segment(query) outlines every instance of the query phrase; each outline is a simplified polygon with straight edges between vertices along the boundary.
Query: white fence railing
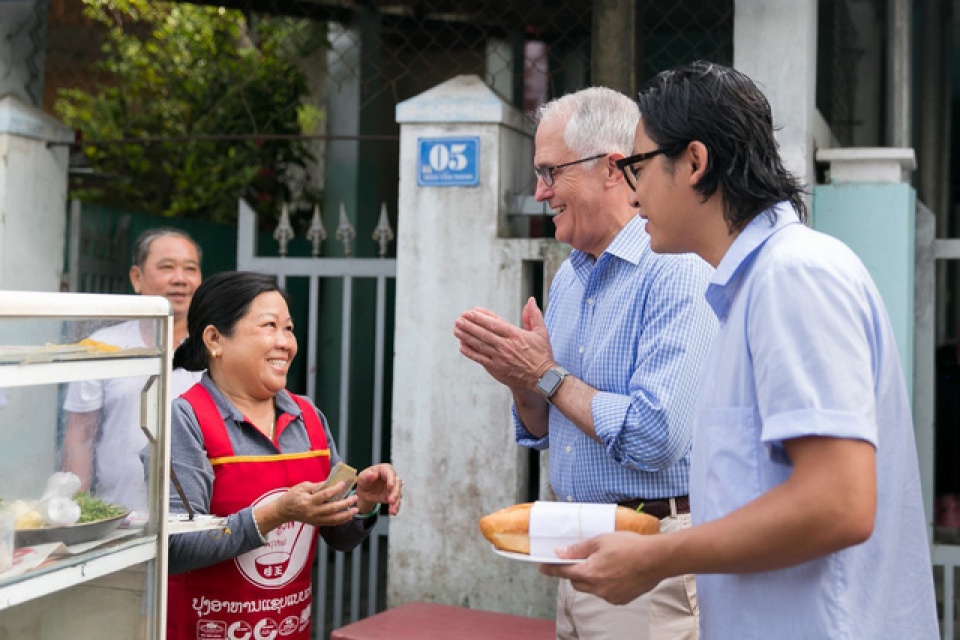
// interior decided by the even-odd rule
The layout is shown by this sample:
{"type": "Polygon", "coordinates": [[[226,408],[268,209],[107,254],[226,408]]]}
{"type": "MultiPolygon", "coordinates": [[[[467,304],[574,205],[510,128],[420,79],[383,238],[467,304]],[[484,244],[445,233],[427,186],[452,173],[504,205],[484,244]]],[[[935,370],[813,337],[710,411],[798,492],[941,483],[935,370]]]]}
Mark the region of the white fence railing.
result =
{"type": "MultiPolygon", "coordinates": [[[[373,463],[380,462],[384,430],[383,406],[385,371],[388,355],[385,351],[387,331],[392,331],[392,319],[387,316],[388,283],[396,277],[396,260],[391,258],[321,257],[264,257],[256,255],[257,221],[255,212],[242,199],[238,206],[237,269],[277,275],[279,284],[283,287],[287,278],[307,278],[309,283],[307,344],[300,347],[307,360],[307,390],[310,397],[316,397],[320,306],[320,292],[323,280],[338,279],[342,280],[341,356],[339,367],[339,417],[337,425],[331,425],[341,457],[347,460],[350,447],[349,408],[353,363],[351,359],[351,329],[354,325],[353,284],[357,278],[376,279],[375,307],[362,312],[374,314],[374,346],[373,367],[371,457],[373,463]]],[[[375,613],[379,610],[385,588],[386,562],[386,540],[389,530],[388,518],[382,517],[366,542],[350,553],[333,553],[320,540],[313,607],[314,638],[326,638],[332,629],[375,613]]],[[[338,234],[351,240],[353,234],[338,234]]]]}

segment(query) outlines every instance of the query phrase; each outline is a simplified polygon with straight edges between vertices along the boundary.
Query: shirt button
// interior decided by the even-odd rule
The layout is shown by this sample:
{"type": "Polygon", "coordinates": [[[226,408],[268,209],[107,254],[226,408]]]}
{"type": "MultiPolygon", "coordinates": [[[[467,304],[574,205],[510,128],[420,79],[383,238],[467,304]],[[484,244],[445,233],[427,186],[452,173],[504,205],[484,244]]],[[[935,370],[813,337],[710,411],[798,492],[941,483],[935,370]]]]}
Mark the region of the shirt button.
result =
{"type": "Polygon", "coordinates": [[[573,502],[574,500],[572,496],[568,495],[566,499],[567,499],[568,502],[573,502]]]}
{"type": "Polygon", "coordinates": [[[569,454],[572,450],[572,447],[569,445],[568,444],[565,448],[565,452],[569,454]]]}
{"type": "Polygon", "coordinates": [[[585,347],[581,346],[578,348],[578,352],[581,353],[583,353],[585,349],[583,348],[585,347]]]}
{"type": "Polygon", "coordinates": [[[593,297],[589,297],[588,299],[587,297],[587,303],[592,306],[594,303],[594,299],[593,297]]]}

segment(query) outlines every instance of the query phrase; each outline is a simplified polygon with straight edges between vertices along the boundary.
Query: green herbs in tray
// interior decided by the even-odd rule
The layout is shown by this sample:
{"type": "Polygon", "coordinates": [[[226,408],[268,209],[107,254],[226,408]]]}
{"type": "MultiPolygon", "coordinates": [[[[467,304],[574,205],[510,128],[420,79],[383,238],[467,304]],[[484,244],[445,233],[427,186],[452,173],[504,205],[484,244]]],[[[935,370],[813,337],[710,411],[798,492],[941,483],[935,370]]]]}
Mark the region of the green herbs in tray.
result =
{"type": "Polygon", "coordinates": [[[81,515],[77,524],[102,520],[123,515],[127,513],[127,508],[106,502],[86,492],[78,492],[73,499],[77,503],[81,510],[81,515]]]}

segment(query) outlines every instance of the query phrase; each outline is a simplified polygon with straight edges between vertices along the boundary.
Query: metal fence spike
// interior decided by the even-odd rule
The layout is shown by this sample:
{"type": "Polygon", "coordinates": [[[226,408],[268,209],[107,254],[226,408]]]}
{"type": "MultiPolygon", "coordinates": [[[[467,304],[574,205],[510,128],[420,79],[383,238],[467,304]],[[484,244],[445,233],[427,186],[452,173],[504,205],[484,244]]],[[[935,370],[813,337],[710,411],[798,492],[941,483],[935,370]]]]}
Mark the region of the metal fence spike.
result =
{"type": "Polygon", "coordinates": [[[289,212],[286,202],[282,206],[280,221],[273,234],[274,239],[279,243],[279,256],[286,256],[287,252],[287,246],[289,242],[294,236],[294,231],[290,222],[289,212]]]}
{"type": "Polygon", "coordinates": [[[312,243],[312,257],[318,257],[321,252],[321,245],[327,238],[327,233],[323,225],[319,205],[315,205],[312,219],[310,227],[306,235],[307,239],[312,243]]]}
{"type": "Polygon", "coordinates": [[[386,203],[382,201],[378,223],[373,234],[373,238],[378,244],[378,254],[381,258],[386,256],[389,244],[394,238],[394,233],[390,224],[386,203]]]}
{"type": "Polygon", "coordinates": [[[341,200],[339,212],[339,225],[336,234],[336,238],[344,244],[344,253],[346,257],[352,255],[352,244],[356,234],[356,230],[350,222],[347,216],[344,204],[341,200]]]}

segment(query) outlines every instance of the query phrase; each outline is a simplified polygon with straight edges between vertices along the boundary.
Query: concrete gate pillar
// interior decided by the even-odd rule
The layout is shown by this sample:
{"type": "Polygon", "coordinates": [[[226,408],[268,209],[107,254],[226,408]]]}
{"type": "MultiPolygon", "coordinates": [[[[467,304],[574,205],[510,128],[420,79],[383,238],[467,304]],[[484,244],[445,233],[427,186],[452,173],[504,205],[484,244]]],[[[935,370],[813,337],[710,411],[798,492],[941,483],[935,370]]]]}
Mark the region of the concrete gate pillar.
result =
{"type": "Polygon", "coordinates": [[[735,0],[734,43],[734,66],[757,83],[771,104],[775,127],[781,127],[775,132],[785,166],[806,184],[814,184],[814,157],[813,130],[815,121],[817,16],[817,2],[813,0],[735,0]]]}
{"type": "Polygon", "coordinates": [[[479,366],[460,355],[452,324],[462,311],[481,305],[519,324],[522,304],[529,295],[541,295],[568,250],[552,240],[519,238],[507,208],[532,192],[532,131],[516,109],[504,102],[476,76],[459,76],[398,105],[395,113],[401,129],[392,444],[392,461],[405,481],[404,513],[390,522],[388,599],[390,606],[421,600],[529,616],[553,618],[556,582],[539,574],[536,565],[500,558],[480,535],[477,523],[482,515],[528,498],[530,452],[515,445],[510,411],[511,395],[479,366]]]}
{"type": "Polygon", "coordinates": [[[61,144],[72,141],[72,132],[35,106],[40,101],[43,63],[46,2],[39,0],[14,0],[0,3],[0,289],[54,291],[59,290],[62,276],[66,221],[68,147],[61,144]]]}

